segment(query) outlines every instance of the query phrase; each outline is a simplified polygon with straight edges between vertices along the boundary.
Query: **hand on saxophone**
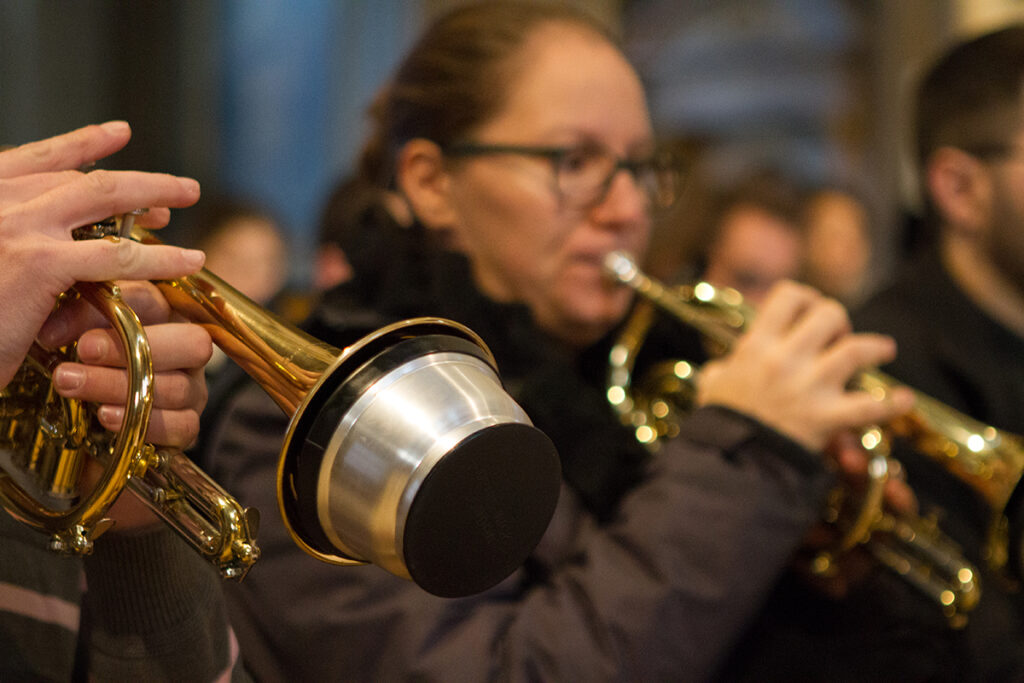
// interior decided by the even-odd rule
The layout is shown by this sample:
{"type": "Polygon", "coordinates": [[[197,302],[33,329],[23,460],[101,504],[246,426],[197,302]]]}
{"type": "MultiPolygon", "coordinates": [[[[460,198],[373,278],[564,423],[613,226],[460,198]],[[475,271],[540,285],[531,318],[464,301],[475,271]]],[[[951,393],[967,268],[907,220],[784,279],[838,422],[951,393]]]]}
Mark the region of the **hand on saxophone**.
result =
{"type": "Polygon", "coordinates": [[[126,122],[111,122],[79,129],[69,133],[0,152],[0,261],[5,265],[0,274],[0,310],[8,312],[0,330],[0,387],[7,385],[60,295],[77,281],[172,278],[199,271],[205,258],[202,252],[161,245],[142,245],[133,241],[107,239],[72,241],[72,229],[144,207],[155,207],[138,220],[152,229],[167,224],[170,207],[186,207],[198,201],[199,187],[195,180],[163,174],[99,170],[85,174],[77,169],[122,149],[132,134],[126,122]]]}
{"type": "Polygon", "coordinates": [[[839,303],[806,286],[787,281],[776,284],[760,307],[754,321],[728,354],[707,364],[701,375],[697,399],[699,404],[720,404],[750,415],[813,451],[821,451],[842,431],[886,422],[910,409],[914,400],[913,393],[907,388],[896,389],[883,400],[878,400],[865,391],[850,388],[850,381],[863,369],[883,363],[893,358],[896,350],[892,339],[881,335],[853,333],[847,312],[839,303]]]}

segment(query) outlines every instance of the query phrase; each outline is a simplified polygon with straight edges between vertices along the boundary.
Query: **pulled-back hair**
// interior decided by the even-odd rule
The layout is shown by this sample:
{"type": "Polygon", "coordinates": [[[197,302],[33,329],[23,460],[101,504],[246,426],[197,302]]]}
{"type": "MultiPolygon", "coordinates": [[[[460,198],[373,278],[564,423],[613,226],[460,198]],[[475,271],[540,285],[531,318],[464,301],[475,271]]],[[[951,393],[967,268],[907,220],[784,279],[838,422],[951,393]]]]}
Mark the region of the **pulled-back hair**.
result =
{"type": "Polygon", "coordinates": [[[587,15],[568,7],[551,4],[517,3],[474,4],[458,8],[435,21],[422,36],[400,64],[392,78],[377,95],[369,111],[373,130],[361,153],[359,172],[363,179],[379,187],[390,187],[393,183],[395,155],[404,144],[414,138],[430,139],[443,147],[458,140],[485,123],[505,106],[508,85],[516,73],[516,58],[520,49],[537,28],[547,24],[562,24],[574,26],[617,44],[607,30],[587,15]]]}
{"type": "Polygon", "coordinates": [[[939,59],[923,79],[918,89],[916,111],[917,141],[917,160],[921,169],[925,168],[929,158],[939,147],[952,146],[979,156],[1002,153],[1024,122],[1024,26],[1012,26],[957,45],[939,59]]]}

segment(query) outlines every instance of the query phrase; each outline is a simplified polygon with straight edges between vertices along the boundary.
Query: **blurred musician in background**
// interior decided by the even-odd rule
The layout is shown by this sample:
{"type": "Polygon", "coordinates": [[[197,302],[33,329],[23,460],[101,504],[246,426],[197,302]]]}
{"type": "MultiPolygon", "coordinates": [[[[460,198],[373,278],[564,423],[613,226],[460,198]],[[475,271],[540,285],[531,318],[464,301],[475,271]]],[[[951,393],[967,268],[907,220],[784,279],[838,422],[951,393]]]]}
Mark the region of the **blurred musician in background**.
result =
{"type": "MultiPolygon", "coordinates": [[[[916,94],[916,158],[932,243],[900,272],[897,282],[871,299],[854,317],[856,328],[892,334],[899,344],[899,357],[885,368],[899,380],[987,424],[1016,433],[1024,433],[1024,26],[1014,26],[958,44],[937,59],[922,79],[916,94]]],[[[751,633],[733,678],[755,680],[900,681],[1024,681],[1024,602],[1014,579],[988,568],[986,545],[992,510],[976,491],[929,458],[903,448],[898,454],[923,511],[936,510],[939,527],[963,547],[964,556],[981,572],[981,600],[962,629],[952,628],[933,602],[888,572],[876,572],[841,600],[810,594],[799,580],[784,583],[751,633]]]]}
{"type": "Polygon", "coordinates": [[[717,286],[734,288],[743,294],[745,301],[755,306],[762,301],[775,283],[784,280],[800,280],[803,274],[805,250],[802,209],[802,189],[779,172],[763,171],[754,174],[721,193],[712,212],[705,236],[706,245],[702,251],[697,278],[688,277],[683,280],[703,279],[717,286]]]}
{"type": "Polygon", "coordinates": [[[872,280],[872,260],[875,255],[872,216],[868,203],[855,191],[841,186],[823,186],[812,191],[805,201],[804,214],[805,252],[803,280],[823,293],[836,299],[853,308],[861,304],[871,292],[872,280]]]}
{"type": "MultiPolygon", "coordinates": [[[[390,210],[361,227],[376,232],[387,258],[355,268],[353,280],[326,296],[311,325],[319,337],[339,346],[367,331],[353,322],[372,312],[377,324],[418,315],[451,317],[479,333],[495,354],[506,386],[536,424],[550,435],[562,456],[563,484],[559,505],[545,538],[519,571],[486,593],[458,600],[442,600],[373,566],[339,571],[301,553],[275,515],[263,518],[261,563],[242,583],[229,586],[233,621],[249,666],[259,680],[702,680],[711,676],[819,516],[835,475],[824,452],[838,432],[902,413],[912,401],[903,391],[884,403],[846,385],[857,368],[891,359],[895,346],[884,336],[851,334],[845,309],[806,287],[784,282],[765,298],[758,320],[725,359],[706,366],[698,408],[659,454],[649,455],[606,402],[604,385],[609,348],[632,305],[632,293],[607,281],[602,264],[606,253],[622,249],[644,257],[654,209],[671,201],[677,189],[675,169],[657,154],[641,80],[603,27],[559,4],[480,3],[459,8],[431,25],[372,106],[374,130],[363,151],[362,178],[380,191],[399,191],[414,218],[407,226],[390,210]]],[[[209,426],[211,474],[246,504],[273,509],[277,453],[288,422],[266,394],[251,384],[232,396],[218,423],[209,426]]]]}

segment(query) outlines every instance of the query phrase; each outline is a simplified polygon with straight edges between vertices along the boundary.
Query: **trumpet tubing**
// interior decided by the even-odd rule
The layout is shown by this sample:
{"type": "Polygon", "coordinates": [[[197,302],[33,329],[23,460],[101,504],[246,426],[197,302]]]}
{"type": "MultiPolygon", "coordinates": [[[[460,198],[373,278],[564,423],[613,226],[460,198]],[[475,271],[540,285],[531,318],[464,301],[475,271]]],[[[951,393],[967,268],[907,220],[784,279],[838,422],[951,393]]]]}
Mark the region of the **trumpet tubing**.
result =
{"type": "MultiPolygon", "coordinates": [[[[995,570],[1006,569],[1011,556],[1015,556],[1010,572],[1021,575],[1020,538],[1010,530],[1007,515],[1024,470],[1024,440],[983,424],[916,390],[914,409],[880,428],[865,430],[861,442],[873,456],[869,474],[869,488],[852,520],[844,518],[837,505],[831,505],[828,521],[841,526],[842,536],[835,549],[821,554],[816,561],[819,572],[831,572],[838,555],[862,545],[881,563],[887,566],[938,602],[954,624],[961,624],[980,596],[977,574],[957,544],[940,532],[933,520],[912,516],[895,517],[883,510],[882,488],[889,475],[888,460],[892,439],[899,438],[967,484],[988,504],[991,514],[985,550],[987,563],[995,570]]],[[[610,355],[609,399],[624,421],[636,430],[637,438],[655,450],[661,438],[671,438],[677,431],[678,415],[692,405],[697,369],[685,361],[665,362],[652,367],[654,377],[635,378],[636,355],[651,324],[651,314],[640,303],[610,355]]],[[[716,288],[706,283],[670,288],[644,274],[628,255],[616,251],[606,257],[605,268],[610,278],[636,291],[646,302],[698,330],[719,353],[728,349],[753,317],[737,292],[716,288]]],[[[860,372],[851,384],[883,399],[899,382],[876,370],[860,372]]]]}
{"type": "Polygon", "coordinates": [[[108,283],[79,283],[74,290],[104,312],[121,338],[129,360],[129,390],[122,430],[110,435],[95,420],[91,407],[79,401],[61,398],[50,384],[50,372],[63,360],[73,360],[72,349],[49,351],[35,345],[15,378],[0,394],[0,504],[18,520],[50,536],[50,548],[63,553],[78,555],[91,553],[94,541],[112,525],[106,511],[127,488],[218,568],[224,578],[242,578],[260,555],[255,539],[258,513],[244,508],[176,449],[158,449],[144,441],[152,404],[153,369],[143,325],[121,298],[117,287],[108,283]],[[87,457],[99,461],[103,469],[97,482],[84,495],[79,492],[81,475],[87,457]]]}
{"type": "MultiPolygon", "coordinates": [[[[561,469],[553,446],[502,388],[493,356],[479,337],[463,325],[438,318],[418,318],[385,325],[342,350],[319,341],[258,306],[205,269],[188,277],[155,283],[175,312],[208,330],[215,343],[263,388],[290,420],[278,462],[277,492],[280,513],[297,546],[320,560],[341,565],[374,563],[440,596],[453,597],[482,591],[509,575],[539,542],[557,503],[561,469]]],[[[91,552],[93,541],[111,525],[105,512],[127,488],[230,579],[242,577],[260,557],[255,540],[258,512],[244,508],[178,450],[156,447],[143,441],[152,407],[153,369],[144,328],[111,283],[78,283],[74,289],[102,311],[120,336],[128,358],[129,390],[122,430],[111,436],[92,418],[92,407],[57,396],[49,380],[53,367],[73,357],[73,349],[51,352],[35,346],[14,380],[0,392],[0,503],[16,519],[50,536],[53,549],[77,555],[91,552]],[[81,470],[87,457],[104,464],[100,480],[89,489],[81,484],[81,470]]],[[[147,244],[158,241],[125,215],[74,231],[76,238],[128,237],[147,244]]]]}

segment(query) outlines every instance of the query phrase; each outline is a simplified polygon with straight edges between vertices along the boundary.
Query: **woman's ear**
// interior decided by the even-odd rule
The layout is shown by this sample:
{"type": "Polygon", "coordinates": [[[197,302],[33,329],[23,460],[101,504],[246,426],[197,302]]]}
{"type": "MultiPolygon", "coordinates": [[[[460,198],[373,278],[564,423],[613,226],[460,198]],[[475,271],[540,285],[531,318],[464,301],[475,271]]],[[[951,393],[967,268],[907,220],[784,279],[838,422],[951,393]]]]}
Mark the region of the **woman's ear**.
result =
{"type": "Polygon", "coordinates": [[[416,138],[406,143],[399,152],[396,167],[396,177],[399,188],[407,199],[414,215],[426,227],[430,229],[450,230],[455,226],[457,214],[450,196],[450,177],[445,166],[443,153],[437,143],[421,138],[416,138]]]}
{"type": "Polygon", "coordinates": [[[991,208],[991,177],[984,162],[962,150],[950,147],[937,149],[928,162],[926,178],[930,195],[948,229],[954,231],[962,236],[975,236],[987,229],[991,208]]]}

